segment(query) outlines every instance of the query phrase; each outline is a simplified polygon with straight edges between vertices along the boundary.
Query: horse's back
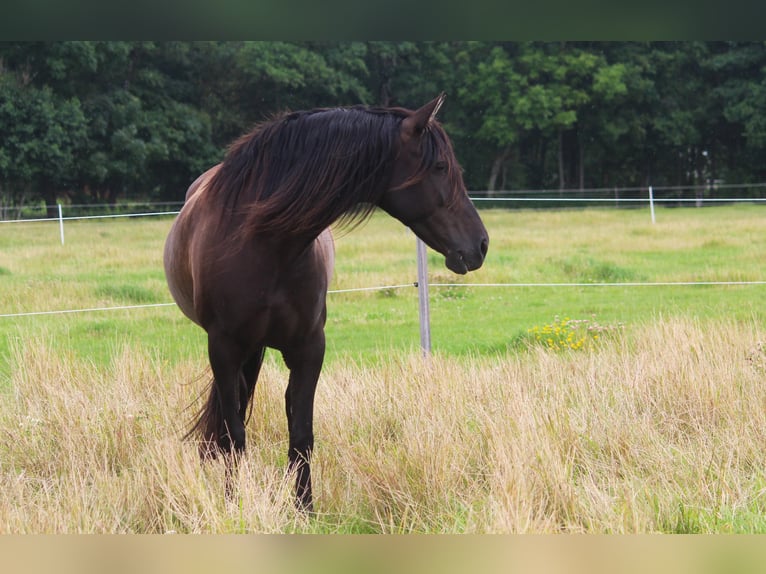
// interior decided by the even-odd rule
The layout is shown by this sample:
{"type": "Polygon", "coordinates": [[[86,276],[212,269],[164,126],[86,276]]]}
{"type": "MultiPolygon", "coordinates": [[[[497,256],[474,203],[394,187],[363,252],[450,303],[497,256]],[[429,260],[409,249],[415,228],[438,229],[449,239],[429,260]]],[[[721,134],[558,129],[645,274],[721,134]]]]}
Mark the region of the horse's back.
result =
{"type": "Polygon", "coordinates": [[[189,187],[185,196],[185,201],[188,205],[189,202],[198,192],[203,193],[207,188],[207,186],[211,179],[217,172],[222,164],[217,164],[206,171],[197,178],[189,187]]]}

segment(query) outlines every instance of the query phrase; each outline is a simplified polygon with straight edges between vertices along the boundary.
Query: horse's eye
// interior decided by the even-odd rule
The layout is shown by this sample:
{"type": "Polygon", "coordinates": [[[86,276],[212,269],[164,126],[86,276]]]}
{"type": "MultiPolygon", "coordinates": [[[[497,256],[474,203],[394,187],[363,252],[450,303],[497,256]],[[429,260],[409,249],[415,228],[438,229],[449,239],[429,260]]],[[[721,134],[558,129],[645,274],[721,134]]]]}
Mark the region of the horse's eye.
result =
{"type": "Polygon", "coordinates": [[[439,161],[434,164],[434,169],[439,172],[445,172],[447,169],[447,163],[443,161],[439,161]]]}

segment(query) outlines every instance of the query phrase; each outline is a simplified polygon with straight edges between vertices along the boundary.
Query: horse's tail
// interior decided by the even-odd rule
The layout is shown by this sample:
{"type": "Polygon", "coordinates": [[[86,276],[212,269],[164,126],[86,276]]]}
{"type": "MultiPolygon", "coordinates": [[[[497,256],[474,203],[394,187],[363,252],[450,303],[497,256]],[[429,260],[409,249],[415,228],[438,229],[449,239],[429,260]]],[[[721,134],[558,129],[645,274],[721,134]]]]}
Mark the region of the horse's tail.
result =
{"type": "MultiPolygon", "coordinates": [[[[193,424],[184,436],[184,440],[199,438],[199,448],[200,458],[205,459],[216,458],[219,453],[231,451],[231,444],[226,423],[223,415],[223,411],[217,384],[215,378],[211,378],[208,388],[208,397],[203,405],[196,414],[193,424]]],[[[250,404],[250,414],[252,410],[252,399],[255,387],[255,380],[249,385],[245,380],[244,376],[240,375],[240,400],[243,400],[245,405],[250,404]]]]}
{"type": "Polygon", "coordinates": [[[215,379],[213,377],[208,386],[208,398],[196,414],[193,424],[185,435],[183,440],[199,439],[199,452],[202,459],[215,458],[221,449],[222,443],[225,437],[225,422],[223,416],[220,399],[215,379]]]}

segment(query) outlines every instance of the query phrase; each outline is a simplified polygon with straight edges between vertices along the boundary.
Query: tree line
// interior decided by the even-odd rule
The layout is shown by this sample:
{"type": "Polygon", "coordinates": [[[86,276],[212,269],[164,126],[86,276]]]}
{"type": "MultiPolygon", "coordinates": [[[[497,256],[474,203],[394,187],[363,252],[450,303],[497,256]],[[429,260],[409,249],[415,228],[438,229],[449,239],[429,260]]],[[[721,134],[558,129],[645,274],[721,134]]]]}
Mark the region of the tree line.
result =
{"type": "Polygon", "coordinates": [[[440,117],[451,136],[470,190],[617,188],[643,186],[712,186],[719,182],[752,183],[766,181],[766,42],[85,42],[0,42],[0,199],[4,205],[115,202],[126,199],[178,201],[198,174],[221,159],[229,142],[256,123],[279,111],[353,104],[418,107],[443,90],[449,95],[440,117]]]}

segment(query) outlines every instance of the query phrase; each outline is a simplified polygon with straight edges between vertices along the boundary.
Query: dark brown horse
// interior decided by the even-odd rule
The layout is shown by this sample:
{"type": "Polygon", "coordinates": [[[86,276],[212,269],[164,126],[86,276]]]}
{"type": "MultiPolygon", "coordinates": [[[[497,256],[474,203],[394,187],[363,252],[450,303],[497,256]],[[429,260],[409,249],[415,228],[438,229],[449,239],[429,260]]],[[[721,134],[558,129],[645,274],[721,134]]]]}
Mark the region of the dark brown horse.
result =
{"type": "Polygon", "coordinates": [[[231,145],[223,162],[201,175],[189,188],[184,205],[167,238],[163,259],[170,292],[183,312],[206,331],[213,380],[208,399],[192,431],[202,433],[203,455],[244,451],[246,416],[266,347],[279,349],[290,372],[285,398],[289,432],[289,465],[296,473],[297,505],[312,510],[312,495],[309,463],[313,446],[313,401],[325,351],[326,294],[332,271],[334,248],[328,227],[339,219],[359,223],[378,206],[410,228],[428,245],[445,256],[447,268],[461,275],[482,265],[488,246],[488,234],[469,198],[449,138],[435,118],[444,94],[419,109],[350,107],[288,113],[261,124],[231,145]]]}

